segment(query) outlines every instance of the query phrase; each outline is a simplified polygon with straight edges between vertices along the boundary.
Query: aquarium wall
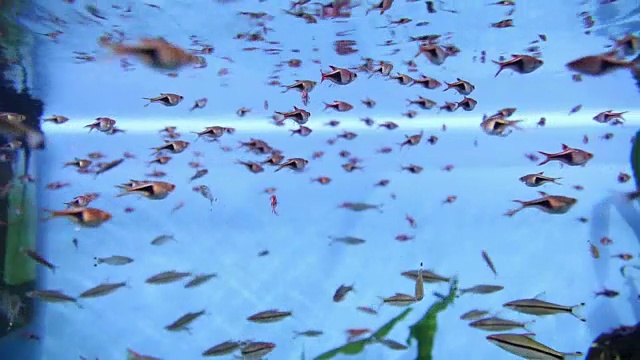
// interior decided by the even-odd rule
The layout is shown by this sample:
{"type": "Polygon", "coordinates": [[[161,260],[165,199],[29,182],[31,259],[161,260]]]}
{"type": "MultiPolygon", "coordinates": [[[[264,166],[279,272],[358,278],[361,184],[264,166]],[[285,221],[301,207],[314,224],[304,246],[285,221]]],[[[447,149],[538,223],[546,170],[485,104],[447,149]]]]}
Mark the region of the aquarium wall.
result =
{"type": "MultiPolygon", "coordinates": [[[[133,3],[68,1],[56,3],[41,2],[16,15],[35,35],[33,92],[46,104],[41,119],[47,147],[29,152],[35,192],[21,192],[31,222],[21,230],[35,252],[25,257],[23,247],[7,242],[8,268],[32,279],[34,291],[19,296],[36,307],[29,322],[0,340],[13,358],[30,348],[30,358],[189,359],[218,356],[251,359],[507,359],[528,356],[586,356],[600,350],[610,358],[635,356],[631,347],[601,339],[629,339],[640,317],[639,272],[638,144],[633,148],[638,126],[638,6],[628,2],[490,1],[306,3],[217,1],[133,3]]],[[[8,140],[26,135],[6,130],[8,140]]]]}

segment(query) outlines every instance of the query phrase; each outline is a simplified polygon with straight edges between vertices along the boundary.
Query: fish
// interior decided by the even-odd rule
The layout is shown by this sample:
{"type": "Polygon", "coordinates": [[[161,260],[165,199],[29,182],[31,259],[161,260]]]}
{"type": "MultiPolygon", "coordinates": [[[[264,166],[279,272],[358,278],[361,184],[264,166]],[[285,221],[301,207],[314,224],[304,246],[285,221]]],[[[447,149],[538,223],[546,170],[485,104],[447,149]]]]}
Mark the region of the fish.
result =
{"type": "Polygon", "coordinates": [[[533,315],[542,316],[557,314],[569,314],[584,322],[587,320],[578,313],[579,309],[585,306],[585,303],[581,303],[573,306],[566,306],[544,301],[538,298],[543,294],[541,294],[531,299],[522,299],[508,302],[502,305],[504,307],[521,313],[533,315]]]}
{"type": "Polygon", "coordinates": [[[281,92],[285,93],[292,89],[296,90],[300,92],[306,91],[307,93],[312,91],[315,87],[317,84],[317,82],[310,80],[294,80],[295,81],[293,84],[289,85],[282,85],[286,89],[281,92]]]}
{"type": "Polygon", "coordinates": [[[113,255],[111,256],[102,258],[100,257],[94,257],[95,261],[94,266],[98,266],[100,264],[105,264],[115,266],[119,266],[126,265],[131,263],[135,260],[131,258],[126,256],[117,255],[113,255]]]}
{"type": "Polygon", "coordinates": [[[300,125],[303,125],[307,123],[311,115],[311,113],[301,108],[294,106],[292,111],[286,112],[280,112],[276,111],[275,114],[282,116],[285,120],[290,119],[300,125]]]}
{"type": "Polygon", "coordinates": [[[127,360],[161,360],[160,358],[148,355],[143,355],[130,349],[127,349],[127,360]]]}
{"type": "Polygon", "coordinates": [[[362,244],[366,242],[366,240],[356,237],[351,236],[337,237],[329,236],[330,241],[329,245],[331,245],[337,242],[349,245],[358,245],[362,244]]]}
{"type": "Polygon", "coordinates": [[[452,278],[442,276],[433,272],[434,271],[418,269],[420,270],[413,270],[402,272],[401,275],[413,281],[414,281],[418,278],[419,274],[422,274],[423,281],[429,283],[436,283],[441,282],[448,283],[452,281],[452,278]]]}
{"type": "Polygon", "coordinates": [[[99,163],[98,165],[99,169],[96,171],[94,175],[97,176],[106,172],[118,166],[124,162],[124,158],[120,158],[106,163],[99,163]]]}
{"type": "Polygon", "coordinates": [[[537,187],[545,184],[551,182],[560,185],[562,185],[557,181],[563,178],[559,177],[555,178],[544,176],[544,172],[537,173],[529,174],[523,176],[518,179],[528,187],[537,187]]]}
{"type": "Polygon", "coordinates": [[[108,221],[111,220],[112,216],[109,212],[95,208],[86,207],[84,208],[74,208],[63,210],[49,210],[45,209],[45,211],[50,213],[50,216],[42,220],[47,221],[53,219],[53,218],[64,217],[81,226],[93,228],[98,227],[108,221]]]}
{"type": "Polygon", "coordinates": [[[200,169],[196,171],[196,173],[192,176],[191,176],[189,180],[190,182],[192,181],[200,178],[203,177],[208,174],[208,170],[206,169],[200,169]]]}
{"type": "Polygon", "coordinates": [[[376,210],[381,213],[383,212],[382,209],[382,204],[371,204],[356,202],[346,202],[341,204],[337,207],[340,208],[347,209],[356,212],[360,212],[368,210],[376,210]]]}
{"type": "Polygon", "coordinates": [[[177,94],[169,93],[162,93],[158,96],[149,98],[144,98],[142,99],[150,101],[144,105],[146,107],[154,103],[158,103],[168,107],[172,107],[177,105],[185,98],[182,96],[177,94]]]}
{"type": "Polygon", "coordinates": [[[141,184],[130,187],[123,189],[124,191],[115,197],[121,197],[127,195],[134,194],[138,194],[152,200],[161,200],[166,198],[169,194],[175,190],[176,186],[171,183],[160,181],[149,181],[141,184]]]}
{"type": "Polygon", "coordinates": [[[179,140],[171,141],[165,140],[165,144],[158,147],[152,148],[153,152],[152,155],[155,155],[163,151],[168,151],[174,154],[182,153],[191,143],[187,141],[179,140]]]}
{"type": "Polygon", "coordinates": [[[503,331],[507,331],[520,328],[524,329],[528,331],[527,327],[533,320],[529,322],[519,322],[511,320],[499,318],[500,317],[486,317],[469,323],[470,327],[476,328],[487,331],[498,332],[503,331]]]}
{"type": "Polygon", "coordinates": [[[269,342],[256,341],[256,342],[252,341],[244,344],[240,352],[243,359],[262,359],[266,355],[271,352],[276,348],[276,344],[269,342]]]}
{"type": "Polygon", "coordinates": [[[533,72],[541,67],[544,63],[541,59],[528,55],[521,55],[513,54],[511,59],[503,62],[493,61],[493,63],[497,64],[499,68],[494,77],[496,77],[505,69],[509,69],[515,72],[522,74],[527,74],[533,72]]]}
{"type": "Polygon", "coordinates": [[[489,311],[483,310],[473,309],[461,315],[460,318],[462,320],[473,320],[477,319],[482,318],[489,314],[489,311]]]}
{"type": "Polygon", "coordinates": [[[50,269],[50,270],[55,273],[56,268],[58,267],[54,265],[34,250],[27,248],[21,248],[20,251],[22,253],[38,263],[50,269]]]}
{"type": "Polygon", "coordinates": [[[102,36],[97,40],[100,46],[110,49],[114,54],[124,56],[132,56],[136,57],[146,65],[152,68],[165,71],[175,71],[187,65],[196,65],[203,66],[204,62],[204,58],[193,54],[175,45],[170,43],[162,37],[148,38],[142,38],[137,45],[126,45],[115,42],[110,36],[102,36]]]}
{"type": "Polygon", "coordinates": [[[228,340],[228,341],[223,342],[213,346],[203,352],[202,356],[206,357],[215,356],[222,356],[231,354],[239,349],[243,346],[243,342],[239,341],[228,340]]]}
{"type": "Polygon", "coordinates": [[[382,304],[388,304],[393,306],[402,307],[408,306],[413,304],[418,301],[414,296],[406,294],[401,293],[397,293],[392,296],[388,297],[380,297],[382,304]]]}
{"type": "Polygon", "coordinates": [[[167,271],[151,276],[144,281],[149,284],[166,284],[178,281],[193,274],[189,272],[180,272],[173,270],[167,271]]]}
{"type": "Polygon", "coordinates": [[[494,293],[500,291],[504,289],[504,287],[500,285],[488,285],[482,284],[484,285],[477,285],[470,288],[462,289],[459,290],[459,295],[462,295],[467,293],[474,294],[489,294],[494,293]]]}
{"type": "Polygon", "coordinates": [[[561,353],[538,342],[533,339],[533,334],[515,334],[506,333],[502,334],[495,334],[487,336],[487,340],[495,344],[508,352],[526,359],[556,359],[560,360],[567,359],[567,357],[581,357],[584,355],[580,352],[566,353],[561,353]]]}
{"type": "Polygon", "coordinates": [[[281,311],[277,309],[269,309],[271,310],[262,311],[247,317],[247,320],[252,322],[259,323],[271,323],[280,321],[288,317],[292,316],[292,311],[281,311]]]}
{"type": "Polygon", "coordinates": [[[59,290],[34,290],[24,293],[27,297],[51,303],[58,303],[71,302],[75,304],[80,308],[84,307],[80,304],[79,304],[76,298],[70,296],[65,294],[59,290]]]}
{"type": "Polygon", "coordinates": [[[607,53],[606,54],[585,56],[574,60],[565,65],[568,69],[583,75],[594,76],[600,76],[607,75],[622,69],[637,70],[640,65],[640,57],[637,58],[631,61],[617,59],[616,57],[611,54],[607,53]]]}
{"type": "Polygon", "coordinates": [[[345,298],[348,293],[352,291],[354,291],[354,286],[353,284],[349,286],[343,284],[338,287],[333,296],[333,301],[336,302],[342,302],[345,298]]]}
{"type": "Polygon", "coordinates": [[[328,80],[338,85],[346,85],[351,83],[357,79],[357,73],[347,69],[334,66],[329,66],[331,71],[325,73],[321,71],[321,84],[324,80],[328,80]]]}
{"type": "Polygon", "coordinates": [[[168,242],[172,241],[176,241],[173,235],[159,235],[152,240],[150,244],[153,245],[158,246],[166,244],[168,242]]]}
{"type": "Polygon", "coordinates": [[[481,254],[483,259],[487,265],[494,274],[496,276],[498,275],[494,264],[492,260],[489,256],[487,252],[484,250],[482,250],[481,254]]]}
{"type": "Polygon", "coordinates": [[[583,166],[587,164],[587,162],[594,158],[593,154],[586,151],[580,149],[572,148],[565,144],[562,144],[562,151],[554,154],[539,151],[537,152],[546,157],[546,159],[537,165],[541,166],[551,161],[558,161],[564,164],[571,166],[583,166]]]}
{"type": "Polygon", "coordinates": [[[556,195],[550,195],[544,192],[538,192],[543,197],[529,201],[517,200],[512,200],[515,202],[520,204],[520,208],[513,209],[508,211],[503,215],[511,217],[525,208],[535,208],[549,214],[559,215],[567,213],[578,201],[577,199],[571,197],[556,195]]]}
{"type": "Polygon", "coordinates": [[[308,160],[301,158],[292,158],[288,159],[280,165],[278,167],[274,172],[277,172],[285,168],[288,168],[298,172],[304,170],[306,166],[309,162],[308,160]]]}
{"type": "Polygon", "coordinates": [[[189,325],[201,316],[205,314],[205,310],[194,312],[189,312],[183,315],[170,324],[165,326],[165,329],[169,331],[185,331],[188,333],[190,333],[189,325]]]}
{"type": "Polygon", "coordinates": [[[107,295],[112,293],[118,289],[124,287],[128,287],[127,282],[107,283],[103,283],[98,285],[83,292],[77,298],[91,298],[103,296],[107,295]]]}
{"type": "Polygon", "coordinates": [[[305,331],[294,331],[293,334],[293,339],[297,339],[296,338],[301,336],[308,337],[318,337],[323,335],[324,334],[323,331],[317,330],[307,330],[305,331]]]}
{"type": "Polygon", "coordinates": [[[483,131],[487,134],[493,136],[505,137],[512,133],[512,129],[521,130],[523,129],[517,125],[524,120],[508,120],[501,117],[493,117],[484,118],[480,125],[483,131]]]}
{"type": "Polygon", "coordinates": [[[394,340],[388,339],[379,339],[375,338],[374,341],[392,350],[400,351],[407,350],[408,346],[404,344],[398,342],[394,340]]]}
{"type": "Polygon", "coordinates": [[[456,90],[460,95],[466,96],[471,94],[475,88],[476,87],[467,81],[459,79],[458,77],[456,82],[450,83],[444,82],[448,86],[442,91],[448,91],[446,90],[452,89],[456,90]]]}
{"type": "Polygon", "coordinates": [[[217,273],[210,273],[208,274],[199,274],[194,276],[189,282],[184,285],[184,288],[191,288],[199,286],[212,279],[217,277],[217,273]]]}

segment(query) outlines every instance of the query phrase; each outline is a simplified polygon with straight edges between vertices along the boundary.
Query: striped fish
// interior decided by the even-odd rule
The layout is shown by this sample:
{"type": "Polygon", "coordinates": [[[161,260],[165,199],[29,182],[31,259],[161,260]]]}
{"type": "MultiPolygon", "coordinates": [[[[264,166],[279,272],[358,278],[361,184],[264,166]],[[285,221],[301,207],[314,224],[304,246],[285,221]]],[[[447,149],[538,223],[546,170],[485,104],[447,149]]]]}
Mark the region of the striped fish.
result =
{"type": "Polygon", "coordinates": [[[564,353],[560,352],[546,346],[538,342],[533,339],[534,334],[512,334],[507,333],[503,334],[495,334],[487,336],[487,340],[495,344],[506,351],[526,359],[547,360],[563,360],[573,358],[578,358],[583,356],[582,352],[564,353]]]}
{"type": "Polygon", "coordinates": [[[566,306],[548,302],[536,298],[516,300],[506,303],[502,306],[521,313],[533,315],[542,316],[565,313],[570,314],[584,322],[587,320],[579,314],[578,311],[581,307],[585,306],[585,303],[581,303],[573,306],[566,306]]]}

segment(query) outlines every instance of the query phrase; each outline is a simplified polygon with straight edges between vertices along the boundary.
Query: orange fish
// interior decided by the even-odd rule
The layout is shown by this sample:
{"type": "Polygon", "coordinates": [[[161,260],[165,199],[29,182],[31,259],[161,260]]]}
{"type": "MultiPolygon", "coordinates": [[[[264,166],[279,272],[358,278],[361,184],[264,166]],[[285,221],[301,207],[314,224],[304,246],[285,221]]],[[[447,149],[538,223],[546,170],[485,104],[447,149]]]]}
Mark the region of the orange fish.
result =
{"type": "Polygon", "coordinates": [[[73,209],[59,210],[44,210],[50,213],[49,217],[44,219],[44,221],[59,217],[66,217],[81,226],[86,227],[97,227],[111,219],[112,215],[108,212],[95,208],[71,208],[73,209]]]}
{"type": "Polygon", "coordinates": [[[186,65],[193,64],[197,64],[201,65],[204,59],[203,58],[192,54],[168,42],[164,39],[160,37],[156,38],[145,38],[141,39],[138,45],[124,45],[114,43],[112,39],[108,37],[101,37],[98,42],[101,46],[109,48],[117,55],[134,56],[141,60],[145,64],[153,68],[167,70],[176,70],[186,65]]]}
{"type": "Polygon", "coordinates": [[[637,58],[632,61],[621,60],[608,53],[607,54],[587,56],[577,59],[566,64],[566,68],[584,75],[596,76],[600,76],[609,74],[620,69],[624,69],[637,70],[638,66],[640,66],[640,58],[637,58]]]}

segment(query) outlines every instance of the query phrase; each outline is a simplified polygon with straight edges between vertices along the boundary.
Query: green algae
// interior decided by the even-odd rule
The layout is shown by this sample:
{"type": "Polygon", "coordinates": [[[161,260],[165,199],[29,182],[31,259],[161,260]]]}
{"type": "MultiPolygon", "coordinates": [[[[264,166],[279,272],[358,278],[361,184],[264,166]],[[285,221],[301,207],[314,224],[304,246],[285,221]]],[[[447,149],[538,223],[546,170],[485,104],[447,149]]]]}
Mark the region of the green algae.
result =
{"type": "MultiPolygon", "coordinates": [[[[7,233],[5,249],[4,272],[3,270],[4,282],[8,285],[17,285],[36,280],[36,264],[27,257],[23,255],[20,249],[24,247],[29,248],[34,248],[38,221],[37,218],[37,211],[35,207],[35,189],[33,185],[30,186],[22,184],[17,178],[14,178],[12,187],[8,195],[9,202],[7,228],[7,233]]],[[[20,169],[24,168],[24,158],[20,158],[13,169],[20,169]]]]}
{"type": "Polygon", "coordinates": [[[458,282],[455,278],[450,285],[449,293],[442,299],[434,303],[423,316],[423,317],[410,327],[410,333],[407,339],[407,345],[411,346],[412,339],[416,340],[417,344],[417,360],[432,360],[432,351],[437,330],[437,317],[439,313],[447,309],[447,307],[453,303],[457,292],[457,286],[458,282]]]}
{"type": "Polygon", "coordinates": [[[376,340],[383,339],[392,331],[395,326],[405,319],[412,310],[412,308],[408,308],[375,331],[372,335],[364,339],[351,342],[334,349],[328,351],[316,357],[315,360],[326,360],[331,359],[340,354],[349,355],[356,355],[361,353],[365,348],[368,345],[376,342],[376,340]]]}

